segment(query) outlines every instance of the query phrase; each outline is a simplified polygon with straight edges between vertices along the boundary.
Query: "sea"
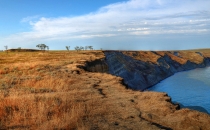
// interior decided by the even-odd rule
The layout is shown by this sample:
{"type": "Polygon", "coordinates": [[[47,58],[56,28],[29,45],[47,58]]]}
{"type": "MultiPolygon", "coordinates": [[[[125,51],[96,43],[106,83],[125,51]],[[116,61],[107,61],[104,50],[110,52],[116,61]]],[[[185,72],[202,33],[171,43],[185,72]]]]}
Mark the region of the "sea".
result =
{"type": "Polygon", "coordinates": [[[210,67],[205,67],[207,68],[199,68],[192,70],[181,72],[179,72],[168,78],[164,80],[152,87],[148,89],[149,91],[166,92],[172,98],[172,102],[180,104],[181,108],[188,108],[196,110],[210,114],[210,67]]]}

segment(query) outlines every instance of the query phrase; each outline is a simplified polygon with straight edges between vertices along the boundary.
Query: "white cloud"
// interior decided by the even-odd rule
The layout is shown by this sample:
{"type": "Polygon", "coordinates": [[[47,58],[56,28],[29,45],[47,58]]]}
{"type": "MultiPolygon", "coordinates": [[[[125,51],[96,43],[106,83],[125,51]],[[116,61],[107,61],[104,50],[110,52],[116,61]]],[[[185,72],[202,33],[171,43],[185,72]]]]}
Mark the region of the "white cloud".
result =
{"type": "Polygon", "coordinates": [[[34,15],[36,16],[30,16],[26,17],[21,20],[22,23],[29,22],[34,21],[32,20],[37,20],[41,17],[38,15],[34,15]]]}
{"type": "Polygon", "coordinates": [[[131,1],[117,3],[106,6],[101,8],[97,11],[85,15],[72,17],[66,17],[50,18],[35,16],[23,18],[20,22],[27,22],[31,25],[32,29],[30,32],[24,32],[13,35],[3,39],[5,41],[9,43],[31,43],[36,41],[55,40],[64,40],[74,38],[80,38],[109,37],[125,35],[139,35],[162,34],[170,34],[195,33],[193,34],[202,33],[209,33],[210,19],[210,1],[204,0],[187,0],[183,1],[165,0],[129,0],[131,1]],[[37,20],[35,19],[40,18],[37,20]]]}

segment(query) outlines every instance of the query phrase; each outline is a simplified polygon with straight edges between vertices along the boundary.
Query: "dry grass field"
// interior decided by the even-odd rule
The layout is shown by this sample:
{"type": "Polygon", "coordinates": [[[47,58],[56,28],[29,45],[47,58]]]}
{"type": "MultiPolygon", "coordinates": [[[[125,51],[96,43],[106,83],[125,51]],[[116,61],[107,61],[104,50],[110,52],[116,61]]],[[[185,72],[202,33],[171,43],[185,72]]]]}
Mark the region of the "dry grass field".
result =
{"type": "Polygon", "coordinates": [[[81,119],[91,110],[91,104],[85,104],[80,101],[91,99],[91,92],[87,92],[88,83],[86,87],[81,80],[86,80],[80,74],[82,70],[76,67],[84,64],[84,61],[89,61],[102,58],[104,56],[102,52],[91,52],[87,53],[83,52],[77,52],[71,51],[73,52],[9,52],[8,54],[4,52],[0,52],[0,128],[11,129],[48,129],[65,128],[69,129],[74,128],[82,128],[83,124],[81,119]]]}
{"type": "Polygon", "coordinates": [[[14,129],[18,130],[27,129],[34,129],[53,130],[64,129],[68,130],[75,129],[81,130],[96,129],[137,129],[146,129],[148,130],[174,128],[195,128],[193,125],[197,123],[199,127],[204,129],[209,127],[210,121],[210,117],[206,114],[201,113],[185,109],[177,111],[177,106],[172,104],[169,97],[165,93],[145,92],[138,92],[127,89],[122,84],[122,79],[105,73],[97,73],[87,72],[79,67],[84,65],[86,61],[92,61],[104,58],[103,52],[99,51],[82,51],[78,52],[74,51],[66,52],[51,51],[49,52],[9,52],[8,54],[4,52],[0,52],[0,129],[14,129]],[[183,126],[183,122],[187,122],[188,125],[183,126]],[[199,117],[200,122],[197,122],[197,117],[199,117]]]}

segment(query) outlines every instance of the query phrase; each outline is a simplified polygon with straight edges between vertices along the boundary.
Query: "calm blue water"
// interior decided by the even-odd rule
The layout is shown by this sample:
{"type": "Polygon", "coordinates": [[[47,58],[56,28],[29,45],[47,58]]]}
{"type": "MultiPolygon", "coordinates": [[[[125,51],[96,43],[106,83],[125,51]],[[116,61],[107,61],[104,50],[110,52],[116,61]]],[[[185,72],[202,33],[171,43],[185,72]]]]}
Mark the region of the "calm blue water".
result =
{"type": "Polygon", "coordinates": [[[148,90],[151,91],[166,92],[171,97],[173,102],[177,102],[182,104],[182,108],[186,107],[208,113],[210,113],[210,67],[206,67],[208,68],[201,68],[193,70],[176,73],[176,74],[162,81],[148,90]]]}

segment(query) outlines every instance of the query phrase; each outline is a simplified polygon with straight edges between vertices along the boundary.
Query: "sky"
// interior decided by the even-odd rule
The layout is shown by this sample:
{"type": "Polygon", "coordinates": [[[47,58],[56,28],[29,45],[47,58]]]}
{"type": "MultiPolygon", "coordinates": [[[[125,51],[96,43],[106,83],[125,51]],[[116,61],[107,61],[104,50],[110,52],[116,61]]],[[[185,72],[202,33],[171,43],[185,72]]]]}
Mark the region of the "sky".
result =
{"type": "Polygon", "coordinates": [[[113,50],[178,50],[204,48],[210,48],[210,0],[0,0],[0,50],[4,50],[6,45],[10,49],[21,47],[22,48],[27,48],[38,49],[35,45],[42,44],[46,44],[50,50],[65,50],[68,45],[72,51],[75,46],[93,46],[94,49],[113,50]]]}

